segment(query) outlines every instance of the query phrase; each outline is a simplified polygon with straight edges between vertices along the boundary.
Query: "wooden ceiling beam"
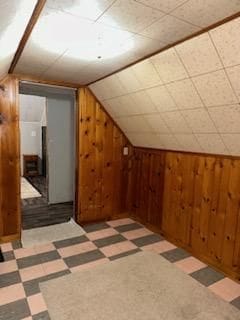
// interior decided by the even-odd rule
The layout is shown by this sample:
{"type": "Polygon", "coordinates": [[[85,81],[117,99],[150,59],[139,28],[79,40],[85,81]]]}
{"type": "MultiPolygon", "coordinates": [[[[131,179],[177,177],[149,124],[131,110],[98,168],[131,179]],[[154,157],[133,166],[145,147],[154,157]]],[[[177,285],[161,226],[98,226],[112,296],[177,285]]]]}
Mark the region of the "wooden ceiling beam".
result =
{"type": "Polygon", "coordinates": [[[215,23],[192,34],[175,42],[165,46],[159,50],[158,50],[139,59],[125,66],[120,68],[115,71],[108,74],[96,80],[89,82],[91,83],[86,84],[86,86],[88,86],[106,78],[115,74],[136,64],[151,57],[175,46],[186,41],[198,36],[211,30],[226,23],[239,17],[240,17],[240,12],[238,12],[234,14],[215,23]]]}
{"type": "Polygon", "coordinates": [[[24,33],[19,44],[16,52],[13,59],[9,69],[8,73],[11,74],[13,73],[16,66],[19,60],[27,42],[31,34],[34,27],[35,26],[42,11],[46,2],[46,0],[38,0],[35,7],[31,17],[28,23],[24,33]]]}

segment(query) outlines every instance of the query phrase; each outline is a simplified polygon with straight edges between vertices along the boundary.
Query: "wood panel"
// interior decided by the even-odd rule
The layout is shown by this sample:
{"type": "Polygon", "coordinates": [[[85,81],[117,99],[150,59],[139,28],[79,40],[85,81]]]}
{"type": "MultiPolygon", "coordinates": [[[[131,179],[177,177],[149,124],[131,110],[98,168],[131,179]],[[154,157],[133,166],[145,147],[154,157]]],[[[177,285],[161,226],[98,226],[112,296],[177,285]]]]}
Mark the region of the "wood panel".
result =
{"type": "Polygon", "coordinates": [[[189,251],[194,255],[226,273],[230,276],[240,280],[240,159],[231,157],[153,150],[141,148],[135,148],[134,154],[133,173],[134,188],[131,211],[133,216],[145,224],[149,225],[165,235],[168,239],[189,251]]]}
{"type": "Polygon", "coordinates": [[[0,242],[9,240],[19,238],[20,234],[20,163],[19,140],[18,95],[18,82],[16,78],[9,76],[1,84],[5,89],[4,91],[0,90],[0,113],[2,116],[2,120],[0,124],[0,242]]]}
{"type": "Polygon", "coordinates": [[[79,119],[78,160],[79,164],[78,173],[78,188],[79,192],[77,202],[77,221],[85,223],[87,222],[111,219],[125,214],[129,211],[131,196],[130,198],[131,168],[131,161],[132,147],[127,139],[87,87],[79,90],[79,119]],[[129,156],[123,156],[123,149],[126,145],[129,149],[129,156]]]}

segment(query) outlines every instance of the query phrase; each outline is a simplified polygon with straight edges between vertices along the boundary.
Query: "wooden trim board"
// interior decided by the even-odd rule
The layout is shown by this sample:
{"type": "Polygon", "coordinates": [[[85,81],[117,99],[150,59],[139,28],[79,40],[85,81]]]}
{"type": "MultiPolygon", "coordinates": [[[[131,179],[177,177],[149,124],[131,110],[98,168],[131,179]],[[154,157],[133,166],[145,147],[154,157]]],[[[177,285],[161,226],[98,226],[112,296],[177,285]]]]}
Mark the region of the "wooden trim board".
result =
{"type": "Polygon", "coordinates": [[[12,74],[19,60],[27,42],[32,32],[34,27],[37,22],[40,15],[45,5],[46,1],[47,0],[38,0],[31,17],[26,28],[18,47],[11,64],[8,73],[11,74],[12,74]]]}

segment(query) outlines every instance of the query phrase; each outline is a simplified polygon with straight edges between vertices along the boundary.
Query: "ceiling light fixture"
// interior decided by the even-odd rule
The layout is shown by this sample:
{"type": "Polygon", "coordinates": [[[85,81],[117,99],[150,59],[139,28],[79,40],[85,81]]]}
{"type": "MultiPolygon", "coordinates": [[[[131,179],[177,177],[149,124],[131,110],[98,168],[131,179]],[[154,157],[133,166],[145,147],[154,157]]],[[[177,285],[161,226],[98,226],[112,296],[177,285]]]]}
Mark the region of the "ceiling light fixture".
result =
{"type": "Polygon", "coordinates": [[[32,35],[35,43],[38,46],[49,52],[60,54],[66,51],[66,56],[70,58],[75,58],[79,60],[90,61],[96,61],[99,59],[106,60],[123,54],[133,48],[134,40],[133,42],[132,34],[126,31],[110,27],[103,24],[91,21],[87,19],[80,18],[63,12],[56,12],[50,10],[47,15],[41,17],[34,30],[32,35]]]}

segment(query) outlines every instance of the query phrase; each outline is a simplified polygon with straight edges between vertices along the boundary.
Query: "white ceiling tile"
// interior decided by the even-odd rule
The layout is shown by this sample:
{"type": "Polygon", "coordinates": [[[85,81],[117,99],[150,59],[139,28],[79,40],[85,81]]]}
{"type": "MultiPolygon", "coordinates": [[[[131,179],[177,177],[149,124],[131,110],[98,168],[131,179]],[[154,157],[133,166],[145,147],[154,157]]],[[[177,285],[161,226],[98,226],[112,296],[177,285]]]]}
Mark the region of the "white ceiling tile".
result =
{"type": "Polygon", "coordinates": [[[106,96],[105,93],[106,91],[105,86],[103,82],[104,81],[100,81],[98,82],[97,82],[89,86],[89,87],[96,96],[100,101],[104,100],[106,96]]]}
{"type": "Polygon", "coordinates": [[[181,150],[185,151],[196,152],[201,152],[202,150],[202,149],[198,142],[196,138],[193,134],[176,134],[175,136],[179,143],[181,147],[181,150]]]}
{"type": "Polygon", "coordinates": [[[215,106],[229,104],[233,104],[237,102],[237,99],[235,95],[227,77],[223,69],[218,71],[192,78],[193,81],[203,101],[206,106],[215,106]]]}
{"type": "Polygon", "coordinates": [[[70,58],[66,52],[61,56],[52,64],[50,66],[48,70],[47,69],[48,74],[49,72],[57,70],[57,71],[65,73],[72,73],[76,72],[80,70],[88,64],[89,64],[89,62],[82,60],[74,58],[70,58]]]}
{"type": "Polygon", "coordinates": [[[208,153],[217,154],[229,154],[229,152],[226,148],[219,134],[197,134],[195,135],[198,141],[204,152],[208,153]]]}
{"type": "Polygon", "coordinates": [[[42,64],[36,63],[35,62],[34,68],[32,64],[28,64],[24,62],[28,60],[23,60],[19,63],[18,63],[16,68],[15,69],[15,73],[19,74],[23,74],[31,76],[41,77],[41,75],[45,69],[44,68],[42,64]]]}
{"type": "Polygon", "coordinates": [[[181,5],[188,0],[137,0],[137,2],[144,4],[153,8],[155,8],[167,13],[168,13],[181,5]]]}
{"type": "Polygon", "coordinates": [[[164,145],[166,150],[180,150],[181,148],[178,141],[177,141],[176,137],[172,134],[160,134],[158,135],[160,143],[164,145]]]}
{"type": "Polygon", "coordinates": [[[190,128],[191,128],[193,133],[213,133],[217,132],[213,122],[210,117],[207,111],[203,108],[200,109],[188,110],[181,111],[184,117],[190,128]]]}
{"type": "Polygon", "coordinates": [[[132,32],[138,32],[158,19],[165,14],[157,10],[153,9],[145,6],[132,0],[124,1],[126,0],[117,0],[99,19],[99,21],[111,26],[119,28],[128,30],[132,32]]]}
{"type": "Polygon", "coordinates": [[[146,90],[147,93],[156,107],[158,111],[162,112],[165,111],[169,111],[176,110],[177,108],[176,104],[173,99],[170,95],[165,87],[166,86],[161,85],[161,86],[154,87],[146,90]]]}
{"type": "Polygon", "coordinates": [[[199,28],[181,20],[169,15],[166,15],[148,27],[144,29],[141,33],[142,35],[155,39],[157,39],[166,44],[171,44],[190,35],[191,34],[196,32],[201,28],[199,28]]]}
{"type": "Polygon", "coordinates": [[[153,86],[160,84],[162,84],[162,82],[155,68],[151,62],[151,61],[147,59],[132,66],[131,68],[138,80],[144,88],[150,87],[153,86]]]}
{"type": "Polygon", "coordinates": [[[192,76],[198,75],[204,73],[217,70],[222,68],[222,65],[217,53],[211,40],[208,34],[206,33],[199,36],[184,42],[176,46],[175,48],[178,53],[188,72],[192,76]]]}
{"type": "Polygon", "coordinates": [[[119,109],[117,108],[116,107],[117,102],[115,105],[113,101],[116,100],[118,100],[118,98],[112,98],[114,99],[106,100],[105,100],[101,102],[105,109],[113,119],[117,118],[119,115],[117,111],[115,111],[119,109]]]}
{"type": "Polygon", "coordinates": [[[124,131],[125,132],[139,132],[143,133],[146,132],[150,132],[154,131],[152,129],[144,117],[145,116],[138,115],[137,116],[133,116],[118,118],[115,119],[116,121],[119,125],[124,131]]]}
{"type": "Polygon", "coordinates": [[[123,96],[107,100],[107,102],[111,107],[113,111],[113,112],[117,117],[133,115],[138,114],[139,110],[137,105],[135,104],[133,99],[132,99],[131,95],[127,95],[123,96]]]}
{"type": "Polygon", "coordinates": [[[195,88],[190,79],[187,79],[175,82],[174,82],[170,84],[166,85],[170,93],[175,101],[177,105],[180,109],[189,109],[198,108],[203,106],[202,102],[195,88]]]}
{"type": "Polygon", "coordinates": [[[155,133],[170,133],[169,128],[167,127],[160,114],[154,114],[152,115],[147,115],[143,117],[147,120],[147,121],[150,126],[155,133]]]}
{"type": "Polygon", "coordinates": [[[106,92],[105,99],[107,99],[115,97],[120,96],[127,93],[125,86],[124,88],[123,86],[116,74],[102,80],[105,87],[106,92]]]}
{"type": "Polygon", "coordinates": [[[240,105],[236,103],[236,105],[223,106],[219,107],[213,107],[208,109],[209,113],[217,128],[219,132],[224,133],[240,133],[240,105]]]}
{"type": "MultiPolygon", "coordinates": [[[[239,37],[240,31],[240,18],[234,20],[224,24],[210,31],[210,34],[214,42],[218,52],[220,56],[225,67],[232,66],[239,64],[240,64],[240,35],[239,37]]],[[[240,7],[240,1],[238,1],[239,5],[240,7]]]]}
{"type": "Polygon", "coordinates": [[[154,39],[138,34],[134,34],[130,39],[134,40],[133,41],[133,45],[132,49],[134,52],[137,59],[134,60],[136,61],[143,58],[153,54],[156,52],[158,52],[161,48],[165,47],[165,43],[162,43],[161,41],[154,39]]]}
{"type": "Polygon", "coordinates": [[[64,11],[74,15],[90,19],[95,20],[115,1],[113,0],[61,0],[48,0],[47,2],[47,6],[51,8],[64,11]]]}
{"type": "Polygon", "coordinates": [[[239,0],[190,0],[175,10],[171,13],[175,16],[199,26],[204,27],[210,26],[212,24],[231,15],[240,11],[240,4],[239,0]]]}
{"type": "Polygon", "coordinates": [[[240,65],[234,67],[228,68],[225,69],[227,73],[231,83],[237,97],[240,102],[240,80],[239,82],[240,76],[240,65]]]}
{"type": "Polygon", "coordinates": [[[142,87],[141,83],[139,81],[134,73],[132,68],[128,68],[121,71],[115,75],[120,79],[121,85],[122,85],[128,93],[136,91],[141,89],[142,87]]]}
{"type": "Polygon", "coordinates": [[[177,55],[173,47],[156,55],[151,58],[150,59],[153,64],[157,70],[163,82],[166,83],[177,80],[183,79],[188,77],[183,65],[177,55]]]}
{"type": "Polygon", "coordinates": [[[224,143],[229,151],[230,151],[231,155],[238,156],[240,156],[240,134],[221,134],[222,140],[223,138],[224,143]]]}
{"type": "Polygon", "coordinates": [[[26,0],[18,1],[20,0],[12,0],[10,1],[4,0],[0,2],[0,16],[1,14],[0,23],[0,78],[4,77],[7,73],[24,32],[30,19],[37,1],[35,0],[30,1],[26,0]]]}
{"type": "Polygon", "coordinates": [[[191,133],[191,130],[181,113],[180,111],[173,111],[171,112],[166,112],[162,114],[162,117],[167,125],[170,129],[172,133],[191,133]]]}
{"type": "Polygon", "coordinates": [[[157,112],[157,110],[155,106],[152,101],[148,95],[146,91],[142,90],[144,91],[141,91],[134,93],[131,94],[131,97],[133,100],[137,110],[138,110],[138,114],[145,114],[157,112]]]}
{"type": "Polygon", "coordinates": [[[136,133],[132,133],[132,132],[127,135],[129,139],[134,146],[143,147],[157,148],[161,148],[165,147],[160,143],[159,138],[156,134],[152,133],[142,133],[140,132],[136,133]]]}
{"type": "Polygon", "coordinates": [[[49,52],[42,48],[32,41],[28,41],[28,42],[25,47],[20,59],[19,62],[16,67],[15,72],[18,73],[19,71],[18,69],[21,64],[22,67],[26,66],[26,70],[27,68],[29,70],[31,67],[34,73],[34,71],[36,64],[40,70],[40,65],[41,67],[42,72],[43,72],[47,69],[60,57],[61,57],[65,50],[64,48],[63,51],[59,51],[58,53],[49,52]]]}
{"type": "Polygon", "coordinates": [[[132,94],[125,95],[120,97],[108,100],[106,101],[111,104],[114,109],[117,116],[122,116],[135,115],[146,114],[156,112],[156,110],[153,105],[151,101],[149,103],[149,99],[148,96],[143,92],[142,91],[132,94]]]}

